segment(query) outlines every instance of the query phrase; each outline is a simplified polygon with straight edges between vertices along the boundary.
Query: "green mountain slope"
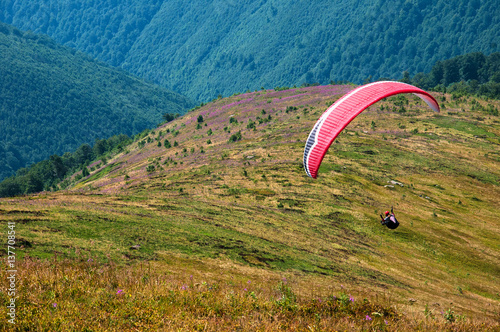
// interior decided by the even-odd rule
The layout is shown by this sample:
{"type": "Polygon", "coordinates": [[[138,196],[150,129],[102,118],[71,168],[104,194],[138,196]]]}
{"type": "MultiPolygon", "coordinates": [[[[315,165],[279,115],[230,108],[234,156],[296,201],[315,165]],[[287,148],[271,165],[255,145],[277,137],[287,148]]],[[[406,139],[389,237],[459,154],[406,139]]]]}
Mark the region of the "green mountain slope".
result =
{"type": "Polygon", "coordinates": [[[0,5],[0,20],[27,29],[48,34],[60,42],[77,48],[113,65],[122,67],[140,76],[201,101],[210,100],[219,94],[226,95],[250,89],[317,82],[325,84],[331,81],[347,80],[360,83],[369,76],[400,78],[405,70],[414,75],[419,72],[428,72],[436,61],[471,52],[491,53],[500,51],[500,7],[498,1],[417,1],[329,1],[325,0],[305,1],[250,0],[242,1],[162,1],[124,1],[117,3],[110,0],[80,3],[61,1],[54,4],[46,0],[34,0],[29,2],[5,2],[0,5]]]}
{"type": "MultiPolygon", "coordinates": [[[[342,307],[316,315],[318,326],[342,328],[336,317],[346,310],[343,323],[361,329],[376,329],[377,322],[366,319],[380,315],[393,330],[487,330],[495,326],[499,311],[500,207],[500,119],[486,109],[500,107],[499,102],[434,93],[442,108],[440,115],[432,112],[423,101],[409,94],[381,101],[357,117],[336,140],[325,157],[317,181],[307,177],[301,165],[305,139],[317,119],[330,104],[354,87],[332,85],[277,91],[265,90],[217,100],[159,127],[71,185],[69,191],[0,199],[0,218],[15,222],[21,255],[45,258],[54,256],[83,261],[81,272],[69,272],[74,267],[61,269],[69,276],[58,275],[58,301],[64,301],[64,309],[53,314],[67,316],[74,307],[90,315],[98,300],[101,315],[123,317],[115,324],[128,324],[129,308],[134,308],[134,323],[144,327],[164,326],[166,320],[149,318],[155,313],[176,321],[182,316],[166,308],[181,307],[191,313],[181,318],[200,325],[225,319],[242,324],[267,320],[266,315],[279,321],[290,312],[295,318],[307,312],[317,313],[327,295],[356,293],[355,303],[369,303],[368,298],[387,299],[401,314],[392,316],[381,309],[369,309],[361,316],[342,307]],[[215,283],[229,287],[220,300],[228,299],[234,309],[245,299],[260,299],[270,280],[290,279],[300,296],[316,302],[300,311],[290,291],[270,291],[269,304],[250,304],[242,311],[230,313],[216,304],[207,305],[205,288],[215,283]],[[71,278],[74,273],[99,283],[94,289],[107,300],[101,303],[93,292],[81,292],[71,278]],[[379,213],[392,206],[402,225],[394,232],[380,225],[379,213]],[[127,300],[115,300],[117,289],[126,288],[127,300]],[[137,266],[137,270],[112,270],[116,264],[137,266]],[[261,280],[252,296],[244,294],[255,280],[261,280]],[[80,294],[77,300],[63,294],[80,294]],[[146,296],[146,288],[155,294],[146,296]]],[[[35,290],[22,296],[44,299],[50,295],[35,290]]],[[[25,301],[30,308],[42,300],[25,301]]],[[[36,313],[46,315],[51,308],[43,308],[36,313]]]]}
{"type": "Polygon", "coordinates": [[[193,105],[191,101],[180,95],[146,82],[123,71],[109,67],[67,47],[60,46],[47,37],[29,32],[25,33],[0,22],[0,179],[11,175],[19,168],[46,158],[53,154],[61,154],[74,150],[83,143],[93,143],[96,138],[106,138],[115,134],[122,134],[132,135],[161,122],[161,115],[165,113],[183,113],[193,105]]]}

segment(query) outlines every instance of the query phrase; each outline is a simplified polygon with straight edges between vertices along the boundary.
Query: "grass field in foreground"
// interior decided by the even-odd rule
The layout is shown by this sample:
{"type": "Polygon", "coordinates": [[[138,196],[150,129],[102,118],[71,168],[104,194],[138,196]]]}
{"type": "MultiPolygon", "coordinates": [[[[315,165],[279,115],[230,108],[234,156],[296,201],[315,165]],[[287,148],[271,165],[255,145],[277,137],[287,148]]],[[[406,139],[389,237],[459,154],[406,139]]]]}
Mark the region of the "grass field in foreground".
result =
{"type": "Polygon", "coordinates": [[[500,262],[499,117],[488,113],[489,106],[499,108],[498,102],[436,94],[443,110],[437,115],[415,96],[385,99],[360,115],[342,133],[326,156],[317,181],[306,177],[301,165],[303,146],[310,129],[327,106],[352,87],[346,86],[326,86],[277,91],[260,91],[214,101],[151,132],[67,191],[0,200],[0,220],[16,222],[20,277],[20,321],[23,327],[72,330],[68,318],[79,310],[81,319],[74,329],[118,329],[149,328],[200,330],[228,329],[261,330],[291,329],[486,330],[498,327],[500,262]],[[395,232],[379,225],[378,214],[393,205],[401,225],[395,232]],[[355,302],[337,300],[350,294],[355,302]],[[204,286],[218,284],[217,292],[204,286]],[[243,290],[248,282],[257,288],[243,290]],[[100,313],[96,321],[86,319],[100,313]]]}

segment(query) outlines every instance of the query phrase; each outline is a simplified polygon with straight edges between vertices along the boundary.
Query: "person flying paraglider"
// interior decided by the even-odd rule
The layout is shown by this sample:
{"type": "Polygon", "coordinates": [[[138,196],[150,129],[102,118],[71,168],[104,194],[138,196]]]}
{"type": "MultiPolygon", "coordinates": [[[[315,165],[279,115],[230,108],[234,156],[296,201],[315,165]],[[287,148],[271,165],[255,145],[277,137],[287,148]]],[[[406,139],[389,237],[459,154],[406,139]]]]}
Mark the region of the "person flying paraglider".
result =
{"type": "MultiPolygon", "coordinates": [[[[360,86],[343,96],[330,106],[325,111],[317,121],[308,136],[304,149],[303,160],[303,164],[306,174],[313,179],[317,178],[320,166],[328,150],[337,137],[351,121],[355,119],[358,115],[375,103],[387,97],[404,93],[411,93],[422,99],[433,111],[440,113],[440,108],[438,102],[431,94],[417,87],[405,83],[393,81],[380,81],[360,86]]],[[[400,225],[394,214],[387,211],[385,217],[381,215],[381,224],[386,226],[390,229],[395,229],[400,225]]]]}
{"type": "Polygon", "coordinates": [[[393,207],[391,207],[391,212],[387,211],[385,213],[385,218],[381,213],[380,215],[381,219],[381,223],[382,225],[386,225],[389,229],[396,229],[399,225],[399,223],[396,218],[393,211],[393,207]]]}

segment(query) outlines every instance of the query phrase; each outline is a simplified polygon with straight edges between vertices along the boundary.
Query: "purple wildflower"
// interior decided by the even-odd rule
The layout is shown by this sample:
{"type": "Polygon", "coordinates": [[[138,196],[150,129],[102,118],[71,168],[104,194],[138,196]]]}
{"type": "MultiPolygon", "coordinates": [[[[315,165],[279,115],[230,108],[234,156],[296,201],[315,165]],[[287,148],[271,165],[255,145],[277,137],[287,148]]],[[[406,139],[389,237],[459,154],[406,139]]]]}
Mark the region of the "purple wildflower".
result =
{"type": "Polygon", "coordinates": [[[354,299],[351,295],[349,299],[351,302],[354,302],[354,299]]]}
{"type": "Polygon", "coordinates": [[[55,309],[57,307],[57,303],[53,303],[52,305],[55,309]]]}
{"type": "Polygon", "coordinates": [[[373,319],[368,315],[366,315],[365,320],[370,321],[373,319]]]}
{"type": "Polygon", "coordinates": [[[122,293],[124,291],[122,289],[118,289],[117,293],[116,294],[118,295],[122,293]]]}

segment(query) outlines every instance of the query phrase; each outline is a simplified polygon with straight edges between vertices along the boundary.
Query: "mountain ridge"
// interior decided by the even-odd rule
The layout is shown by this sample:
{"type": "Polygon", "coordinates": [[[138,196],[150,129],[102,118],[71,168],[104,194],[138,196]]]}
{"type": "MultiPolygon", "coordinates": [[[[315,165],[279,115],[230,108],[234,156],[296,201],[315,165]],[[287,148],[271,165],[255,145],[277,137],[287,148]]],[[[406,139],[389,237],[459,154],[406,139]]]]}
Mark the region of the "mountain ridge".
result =
{"type": "Polygon", "coordinates": [[[0,178],[4,178],[13,174],[20,168],[49,157],[53,154],[62,154],[74,150],[83,143],[92,143],[97,139],[119,134],[133,135],[162,121],[161,116],[165,113],[182,113],[195,105],[192,101],[180,95],[133,76],[120,69],[116,69],[92,59],[88,56],[65,46],[61,46],[46,36],[22,31],[0,22],[0,50],[2,54],[0,65],[0,74],[2,78],[0,85],[0,138],[2,155],[0,165],[0,178]]]}
{"type": "Polygon", "coordinates": [[[159,1],[144,3],[137,1],[115,4],[111,1],[75,6],[62,2],[56,9],[45,5],[47,0],[38,0],[29,4],[18,3],[4,7],[0,20],[28,29],[49,34],[61,42],[73,46],[115,66],[121,66],[133,73],[205,103],[220,94],[226,96],[242,91],[310,83],[326,84],[332,81],[348,81],[359,83],[370,77],[377,79],[384,77],[400,78],[406,70],[412,75],[429,71],[435,62],[471,52],[482,52],[488,54],[499,51],[500,8],[496,1],[477,2],[461,2],[455,6],[441,0],[437,2],[421,1],[398,3],[386,1],[369,2],[346,1],[333,3],[324,1],[286,3],[282,1],[246,1],[238,3],[223,0],[210,3],[194,2],[188,5],[180,1],[159,1]],[[201,24],[193,24],[194,19],[201,24]]]}

